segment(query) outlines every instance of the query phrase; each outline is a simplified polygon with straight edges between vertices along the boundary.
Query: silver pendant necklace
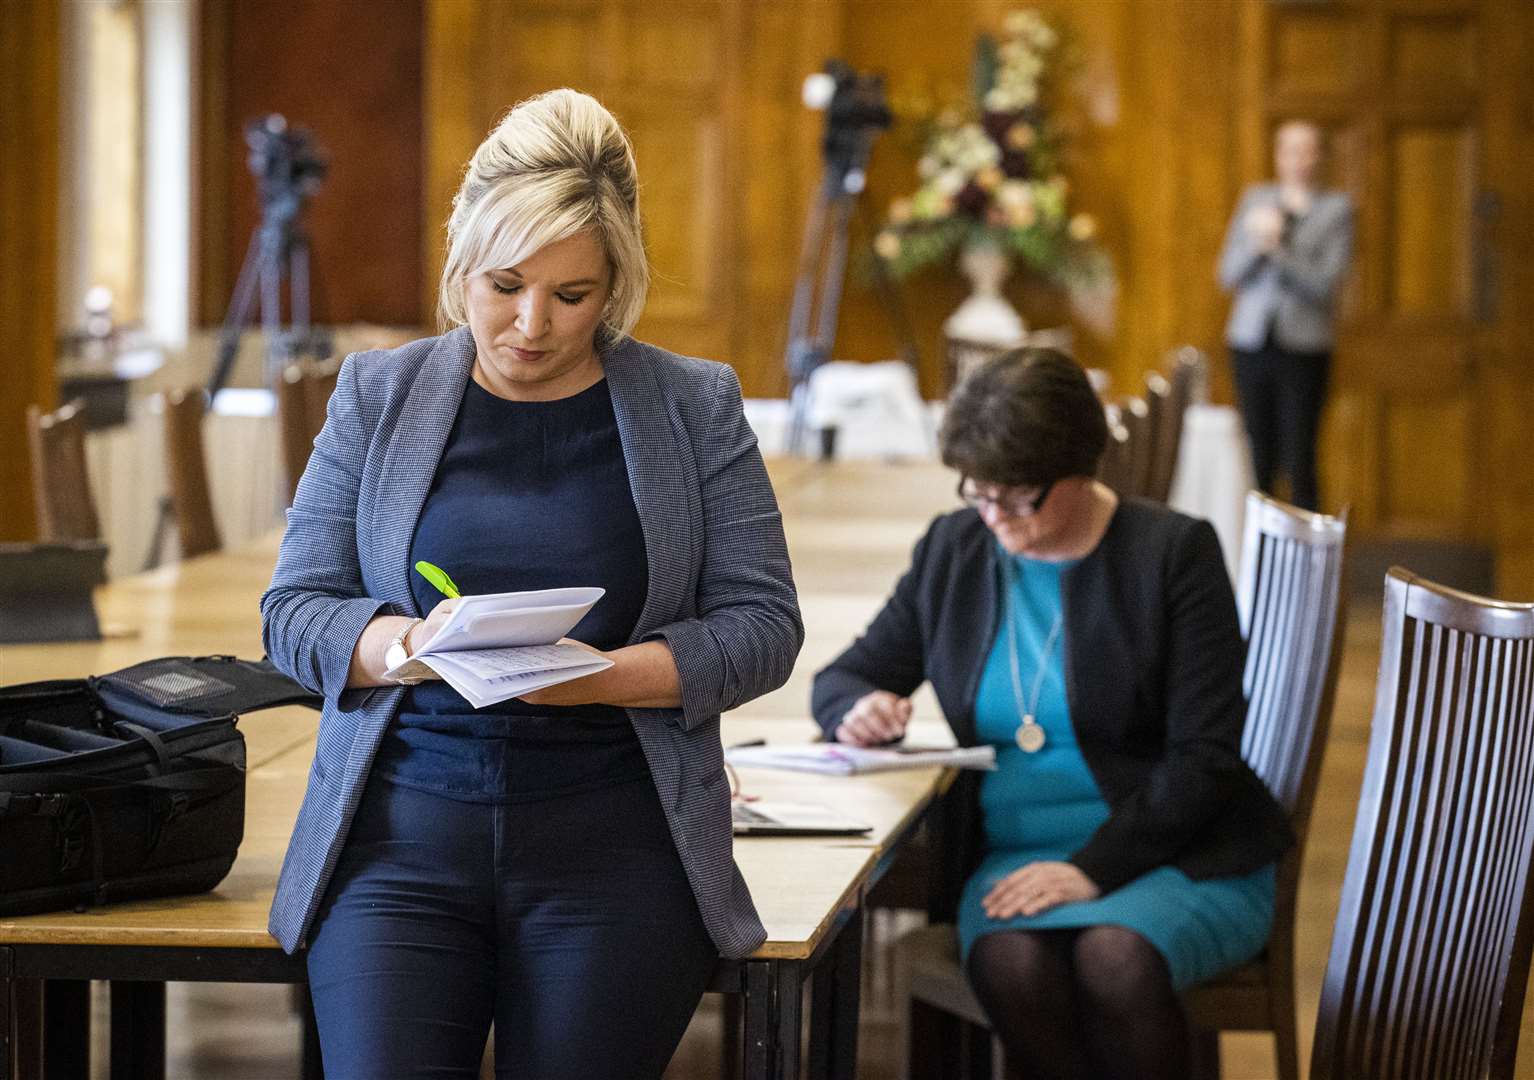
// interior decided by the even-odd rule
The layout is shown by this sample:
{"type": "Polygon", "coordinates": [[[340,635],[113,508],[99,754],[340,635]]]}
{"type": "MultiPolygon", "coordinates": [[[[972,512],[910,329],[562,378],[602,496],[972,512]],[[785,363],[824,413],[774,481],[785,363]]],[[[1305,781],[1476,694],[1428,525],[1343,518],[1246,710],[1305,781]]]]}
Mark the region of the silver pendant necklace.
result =
{"type": "MultiPolygon", "coordinates": [[[[1008,618],[1010,671],[1015,702],[1022,715],[1022,722],[1015,734],[1016,745],[1026,753],[1033,754],[1042,749],[1046,741],[1046,733],[1035,717],[1043,682],[1056,641],[1063,627],[1063,608],[1054,620],[1039,658],[1039,663],[1029,699],[1025,702],[1023,698],[1020,671],[1020,634],[1016,618],[1008,618]]],[[[1007,592],[1007,609],[1010,615],[1013,604],[1013,569],[1009,555],[1004,553],[1007,592]]]]}

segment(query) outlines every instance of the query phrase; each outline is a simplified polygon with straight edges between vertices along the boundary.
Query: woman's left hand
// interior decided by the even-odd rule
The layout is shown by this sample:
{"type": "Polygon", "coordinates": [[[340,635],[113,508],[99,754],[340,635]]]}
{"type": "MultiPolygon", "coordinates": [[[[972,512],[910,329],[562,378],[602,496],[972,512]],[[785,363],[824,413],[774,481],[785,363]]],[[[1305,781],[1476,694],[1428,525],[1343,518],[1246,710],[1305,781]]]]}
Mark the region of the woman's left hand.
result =
{"type": "Polygon", "coordinates": [[[1094,899],[1101,895],[1101,889],[1081,870],[1070,862],[1033,862],[1003,877],[981,901],[987,917],[1000,920],[1020,915],[1032,917],[1061,904],[1094,899]]]}
{"type": "MultiPolygon", "coordinates": [[[[528,704],[542,706],[567,706],[589,704],[602,701],[600,686],[597,681],[610,674],[616,668],[607,668],[602,671],[543,688],[521,696],[517,699],[528,704]]],[[[611,658],[608,654],[587,644],[567,638],[563,638],[556,644],[576,646],[600,657],[611,658]]]]}

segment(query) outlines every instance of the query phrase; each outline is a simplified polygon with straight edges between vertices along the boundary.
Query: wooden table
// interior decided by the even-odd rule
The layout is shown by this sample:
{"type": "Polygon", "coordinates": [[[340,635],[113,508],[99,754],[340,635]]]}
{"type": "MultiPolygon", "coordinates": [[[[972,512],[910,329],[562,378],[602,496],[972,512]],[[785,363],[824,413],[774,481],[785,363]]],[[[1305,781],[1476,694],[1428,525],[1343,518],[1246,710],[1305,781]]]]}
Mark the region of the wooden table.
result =
{"type": "MultiPolygon", "coordinates": [[[[64,1064],[48,1075],[73,1076],[84,1058],[76,1030],[82,1025],[84,979],[112,981],[112,1076],[134,1077],[164,1073],[164,983],[168,981],[304,982],[304,958],[286,956],[266,931],[267,909],[308,773],[317,718],[311,710],[287,708],[248,715],[240,723],[249,744],[246,836],[229,877],[212,893],[0,920],[0,1080],[12,1080],[7,1040],[23,1062],[36,1061],[41,1030],[25,1026],[27,998],[49,979],[53,1008],[74,1014],[68,1025],[47,1025],[47,1052],[64,1064]]],[[[815,1076],[855,1076],[862,903],[946,780],[937,769],[851,779],[745,770],[747,790],[780,798],[828,803],[876,826],[866,838],[749,838],[736,844],[736,857],[770,936],[749,959],[719,961],[709,990],[740,996],[744,1017],[743,1069],[749,1078],[799,1077],[803,982],[813,978],[809,1072],[815,1076]]],[[[0,683],[100,673],[157,656],[226,653],[260,655],[258,596],[269,578],[277,542],[275,535],[241,551],[214,555],[113,583],[97,594],[102,624],[133,631],[98,643],[6,647],[0,651],[0,683]]],[[[758,737],[810,738],[814,729],[807,721],[756,717],[726,720],[726,743],[758,737]]],[[[306,1055],[306,1073],[318,1072],[312,1040],[306,1055]]]]}

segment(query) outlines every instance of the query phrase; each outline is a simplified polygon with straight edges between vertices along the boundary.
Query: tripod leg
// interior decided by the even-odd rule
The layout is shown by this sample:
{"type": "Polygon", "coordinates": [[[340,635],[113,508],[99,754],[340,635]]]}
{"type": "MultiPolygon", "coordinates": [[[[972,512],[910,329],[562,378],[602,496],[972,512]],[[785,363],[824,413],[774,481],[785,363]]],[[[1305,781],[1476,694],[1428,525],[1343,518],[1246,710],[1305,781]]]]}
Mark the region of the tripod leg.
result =
{"type": "Polygon", "coordinates": [[[310,355],[310,252],[307,234],[295,231],[291,241],[289,256],[290,271],[289,275],[290,327],[297,353],[310,355]]]}
{"type": "Polygon", "coordinates": [[[834,342],[841,295],[844,284],[849,221],[856,196],[842,192],[833,202],[831,208],[832,221],[828,248],[822,268],[819,320],[815,341],[817,346],[829,360],[831,346],[834,342]]]}
{"type": "Polygon", "coordinates": [[[208,385],[207,392],[210,400],[227,383],[240,343],[240,335],[248,320],[256,288],[260,280],[261,236],[258,229],[251,238],[219,336],[215,369],[208,385]]]}
{"type": "Polygon", "coordinates": [[[265,248],[260,269],[261,279],[261,316],[267,351],[265,382],[266,386],[275,386],[284,366],[286,349],[281,340],[281,286],[283,266],[280,244],[275,240],[270,240],[265,248]]]}
{"type": "Polygon", "coordinates": [[[795,357],[795,347],[807,338],[812,318],[817,280],[816,272],[824,242],[824,236],[827,214],[833,195],[833,177],[829,171],[819,188],[811,206],[802,243],[795,289],[790,315],[787,340],[788,344],[788,360],[791,365],[795,357]]]}

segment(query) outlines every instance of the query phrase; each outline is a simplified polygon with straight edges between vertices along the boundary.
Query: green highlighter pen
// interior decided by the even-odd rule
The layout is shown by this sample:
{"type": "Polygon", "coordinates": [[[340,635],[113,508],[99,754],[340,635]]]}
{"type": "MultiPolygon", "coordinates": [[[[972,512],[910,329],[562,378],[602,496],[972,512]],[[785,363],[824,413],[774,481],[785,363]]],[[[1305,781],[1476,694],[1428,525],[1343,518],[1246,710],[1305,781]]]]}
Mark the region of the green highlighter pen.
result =
{"type": "Polygon", "coordinates": [[[419,573],[435,588],[449,598],[457,598],[461,595],[458,587],[446,573],[438,567],[429,562],[423,560],[415,563],[414,568],[419,573]]]}

